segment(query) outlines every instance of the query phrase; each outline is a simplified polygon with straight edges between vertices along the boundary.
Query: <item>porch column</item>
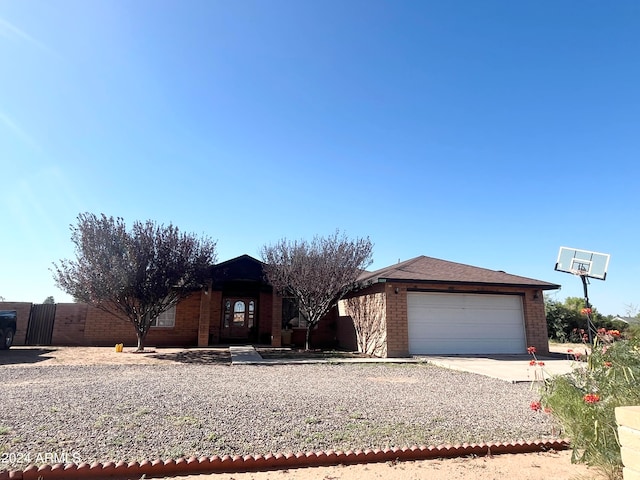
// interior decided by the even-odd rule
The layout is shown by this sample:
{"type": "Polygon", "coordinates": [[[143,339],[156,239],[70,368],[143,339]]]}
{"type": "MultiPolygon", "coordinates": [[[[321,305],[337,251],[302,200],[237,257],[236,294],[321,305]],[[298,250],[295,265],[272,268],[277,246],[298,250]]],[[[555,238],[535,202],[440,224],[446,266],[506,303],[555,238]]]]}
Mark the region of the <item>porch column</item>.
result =
{"type": "Polygon", "coordinates": [[[198,334],[198,347],[205,347],[209,345],[210,314],[212,290],[211,289],[211,282],[208,282],[201,294],[200,310],[198,334]]]}
{"type": "Polygon", "coordinates": [[[272,307],[272,317],[271,340],[271,346],[276,347],[281,347],[282,339],[281,333],[282,329],[282,297],[276,293],[274,288],[273,296],[272,307]]]}

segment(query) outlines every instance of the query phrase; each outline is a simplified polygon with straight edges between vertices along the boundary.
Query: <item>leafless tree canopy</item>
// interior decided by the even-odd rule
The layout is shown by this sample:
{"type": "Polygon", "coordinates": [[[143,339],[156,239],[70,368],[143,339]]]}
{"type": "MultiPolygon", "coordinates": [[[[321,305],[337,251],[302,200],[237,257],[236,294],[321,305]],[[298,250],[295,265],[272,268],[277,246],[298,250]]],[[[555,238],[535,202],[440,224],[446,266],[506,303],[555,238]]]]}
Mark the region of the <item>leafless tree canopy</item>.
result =
{"type": "Polygon", "coordinates": [[[79,215],[77,225],[71,227],[71,238],[76,250],[76,260],[61,260],[59,265],[54,263],[53,274],[55,282],[59,287],[79,301],[85,302],[117,316],[124,315],[133,323],[138,339],[138,349],[143,349],[143,342],[153,319],[176,304],[181,299],[203,285],[210,266],[215,260],[216,243],[208,238],[200,239],[191,234],[182,233],[173,225],[158,225],[152,221],[134,222],[131,232],[127,230],[123,219],[84,213],[79,215]]]}
{"type": "Polygon", "coordinates": [[[315,236],[311,242],[304,240],[291,241],[283,239],[274,244],[263,246],[261,251],[262,259],[266,263],[265,270],[268,281],[278,292],[292,294],[298,301],[300,310],[307,320],[306,346],[308,350],[311,330],[329,310],[355,283],[359,275],[372,263],[372,242],[367,238],[349,239],[337,230],[333,235],[326,237],[315,236]]]}
{"type": "Polygon", "coordinates": [[[358,351],[367,354],[379,357],[386,357],[386,314],[385,297],[383,293],[371,294],[353,297],[341,300],[345,313],[351,317],[355,328],[358,351]]]}

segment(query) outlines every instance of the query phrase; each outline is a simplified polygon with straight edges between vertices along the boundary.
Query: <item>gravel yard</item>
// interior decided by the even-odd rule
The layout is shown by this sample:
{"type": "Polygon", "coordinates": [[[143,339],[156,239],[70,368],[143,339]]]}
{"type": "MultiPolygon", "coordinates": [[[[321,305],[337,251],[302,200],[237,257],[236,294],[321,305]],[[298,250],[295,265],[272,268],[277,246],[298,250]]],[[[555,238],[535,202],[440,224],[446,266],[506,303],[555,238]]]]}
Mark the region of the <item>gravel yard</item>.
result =
{"type": "Polygon", "coordinates": [[[0,470],[24,467],[29,463],[51,463],[51,455],[77,462],[136,460],[190,456],[365,448],[468,442],[529,440],[552,437],[552,423],[547,415],[531,411],[529,405],[537,396],[528,384],[515,384],[422,364],[339,364],[253,366],[202,365],[184,363],[163,365],[113,365],[5,366],[0,369],[0,380],[3,386],[0,420],[0,470]]]}

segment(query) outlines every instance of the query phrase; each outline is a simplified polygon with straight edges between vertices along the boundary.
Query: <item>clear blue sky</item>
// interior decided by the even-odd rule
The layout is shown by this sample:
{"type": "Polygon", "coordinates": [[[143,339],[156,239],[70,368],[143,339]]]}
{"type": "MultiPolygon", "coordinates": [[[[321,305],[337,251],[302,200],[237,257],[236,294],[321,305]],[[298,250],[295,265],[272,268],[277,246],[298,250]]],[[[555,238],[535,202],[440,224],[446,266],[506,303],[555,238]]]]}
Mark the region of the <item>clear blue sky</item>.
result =
{"type": "Polygon", "coordinates": [[[105,213],[131,221],[151,219],[217,239],[219,261],[243,254],[258,256],[261,245],[283,238],[307,238],[341,229],[351,236],[369,236],[375,245],[373,269],[421,254],[563,284],[556,299],[582,295],[579,278],[552,270],[561,245],[612,254],[608,279],[591,283],[590,300],[603,313],[624,314],[627,304],[640,304],[639,192],[640,106],[640,3],[636,1],[434,1],[124,0],[60,1],[4,0],[0,2],[0,226],[0,296],[13,301],[71,300],[54,285],[49,269],[53,261],[74,256],[69,229],[79,212],[105,213]]]}

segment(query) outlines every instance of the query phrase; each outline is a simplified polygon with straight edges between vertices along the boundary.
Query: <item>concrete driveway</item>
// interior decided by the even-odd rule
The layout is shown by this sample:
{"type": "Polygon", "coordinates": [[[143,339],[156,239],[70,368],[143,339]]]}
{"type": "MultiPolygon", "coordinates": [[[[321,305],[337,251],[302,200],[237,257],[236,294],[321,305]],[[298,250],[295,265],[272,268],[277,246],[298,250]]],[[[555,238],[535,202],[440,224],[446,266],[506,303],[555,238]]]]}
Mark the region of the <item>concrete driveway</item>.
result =
{"type": "Polygon", "coordinates": [[[538,361],[543,362],[543,366],[530,366],[532,357],[528,355],[443,355],[439,356],[434,355],[415,357],[420,359],[445,368],[473,373],[499,379],[513,383],[538,381],[554,375],[561,375],[571,372],[573,368],[586,365],[572,360],[568,360],[566,355],[557,355],[551,354],[551,356],[539,357],[538,361]]]}

